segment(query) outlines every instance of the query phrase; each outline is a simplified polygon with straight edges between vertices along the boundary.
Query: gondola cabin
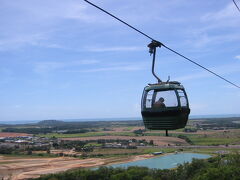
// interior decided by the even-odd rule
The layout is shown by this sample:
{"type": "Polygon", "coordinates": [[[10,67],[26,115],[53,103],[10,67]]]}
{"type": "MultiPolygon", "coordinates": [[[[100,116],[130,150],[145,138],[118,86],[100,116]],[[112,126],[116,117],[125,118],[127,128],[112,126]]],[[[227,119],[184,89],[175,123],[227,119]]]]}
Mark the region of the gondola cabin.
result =
{"type": "Polygon", "coordinates": [[[144,124],[147,129],[154,130],[166,130],[166,136],[167,134],[167,130],[172,130],[182,128],[184,128],[186,125],[190,111],[187,95],[183,86],[178,82],[175,81],[171,82],[162,82],[155,84],[150,84],[144,88],[143,95],[142,94],[141,112],[143,119],[144,124]]]}

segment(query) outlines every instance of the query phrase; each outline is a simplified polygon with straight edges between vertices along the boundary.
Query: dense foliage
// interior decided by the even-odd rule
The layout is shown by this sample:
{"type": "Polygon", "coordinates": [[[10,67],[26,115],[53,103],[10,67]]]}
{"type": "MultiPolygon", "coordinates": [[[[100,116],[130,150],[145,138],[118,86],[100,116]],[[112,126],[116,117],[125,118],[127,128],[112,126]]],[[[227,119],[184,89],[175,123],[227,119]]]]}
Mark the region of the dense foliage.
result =
{"type": "Polygon", "coordinates": [[[1,132],[6,132],[21,133],[36,134],[43,134],[50,133],[54,130],[56,129],[52,128],[6,128],[1,130],[3,131],[1,132]]]}
{"type": "Polygon", "coordinates": [[[183,139],[188,143],[191,145],[195,145],[194,144],[191,140],[191,138],[190,140],[187,136],[183,135],[179,135],[176,137],[183,139]]]}
{"type": "Polygon", "coordinates": [[[78,169],[56,174],[42,176],[37,180],[191,180],[189,179],[198,180],[216,180],[214,179],[223,180],[240,180],[240,154],[231,154],[224,157],[215,157],[205,160],[193,159],[192,163],[188,163],[179,166],[175,169],[167,170],[153,169],[149,169],[145,167],[130,167],[126,169],[118,168],[114,168],[100,167],[99,169],[95,170],[78,169]]]}

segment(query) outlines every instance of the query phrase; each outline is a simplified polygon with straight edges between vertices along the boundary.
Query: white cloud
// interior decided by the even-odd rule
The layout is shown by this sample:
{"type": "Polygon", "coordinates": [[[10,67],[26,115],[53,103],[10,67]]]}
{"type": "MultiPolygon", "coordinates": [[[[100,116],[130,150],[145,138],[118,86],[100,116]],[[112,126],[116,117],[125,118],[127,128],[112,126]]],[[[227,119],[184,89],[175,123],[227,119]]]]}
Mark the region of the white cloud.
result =
{"type": "Polygon", "coordinates": [[[188,29],[186,29],[187,42],[194,46],[198,48],[200,48],[207,45],[212,45],[212,46],[220,44],[223,44],[227,42],[235,42],[240,40],[240,31],[237,30],[240,28],[240,15],[233,3],[231,2],[226,5],[226,6],[219,10],[212,10],[212,12],[209,12],[202,16],[197,23],[199,23],[195,26],[193,26],[188,29]]]}
{"type": "Polygon", "coordinates": [[[240,64],[238,63],[234,63],[230,64],[227,64],[219,66],[214,67],[210,68],[215,72],[221,74],[230,74],[238,72],[240,72],[240,64]]]}
{"type": "Polygon", "coordinates": [[[240,98],[240,93],[238,91],[237,96],[238,97],[240,98]]]}
{"type": "Polygon", "coordinates": [[[100,62],[101,61],[95,60],[82,60],[80,61],[76,61],[72,64],[80,65],[83,65],[96,64],[100,62]]]}
{"type": "Polygon", "coordinates": [[[146,48],[145,47],[129,46],[125,47],[127,46],[117,46],[113,47],[90,47],[84,48],[88,51],[95,52],[101,52],[116,51],[137,51],[146,50],[146,48]]]}
{"type": "MultiPolygon", "coordinates": [[[[233,64],[223,65],[215,67],[209,68],[207,68],[221,76],[224,75],[230,74],[238,72],[240,72],[240,65],[239,63],[235,63],[233,64]]],[[[214,75],[206,71],[203,71],[199,72],[192,72],[192,74],[189,74],[175,79],[179,81],[184,81],[198,79],[206,78],[210,77],[214,77],[214,75]]]]}
{"type": "Polygon", "coordinates": [[[231,20],[239,18],[239,13],[240,12],[236,11],[236,8],[232,2],[230,3],[225,7],[219,11],[214,12],[210,13],[207,14],[202,17],[202,20],[205,21],[210,21],[212,20],[217,21],[229,19],[231,20]]]}
{"type": "Polygon", "coordinates": [[[234,32],[218,35],[215,34],[213,35],[210,33],[206,31],[207,32],[199,32],[197,29],[194,33],[192,29],[192,35],[191,39],[188,40],[188,43],[197,48],[204,47],[211,44],[212,45],[223,44],[229,42],[235,42],[240,40],[240,33],[238,32],[234,32]]]}
{"type": "Polygon", "coordinates": [[[22,105],[17,104],[17,105],[12,106],[17,109],[22,107],[22,105]]]}
{"type": "MultiPolygon", "coordinates": [[[[70,20],[78,20],[77,24],[81,27],[81,22],[90,23],[96,23],[101,21],[101,18],[95,14],[89,12],[88,8],[86,8],[87,4],[82,1],[76,1],[72,0],[66,1],[61,1],[55,0],[45,1],[35,0],[37,1],[26,0],[21,1],[6,1],[1,4],[1,8],[7,11],[2,11],[2,15],[0,18],[1,29],[0,46],[0,51],[7,51],[22,48],[26,46],[36,46],[50,48],[55,48],[68,49],[64,46],[56,43],[51,43],[50,41],[54,35],[60,33],[56,31],[69,27],[67,26],[60,26],[66,22],[68,23],[73,21],[70,20]]],[[[81,29],[79,27],[79,32],[81,29]]]]}
{"type": "Polygon", "coordinates": [[[234,89],[235,91],[236,87],[235,86],[228,84],[230,85],[224,85],[221,87],[229,89],[234,89]]]}
{"type": "Polygon", "coordinates": [[[204,103],[200,104],[202,103],[191,103],[190,106],[191,110],[194,110],[196,112],[193,112],[193,114],[197,112],[205,111],[208,107],[207,103],[202,104],[204,103]]]}
{"type": "Polygon", "coordinates": [[[201,71],[203,72],[190,74],[183,76],[177,77],[176,80],[179,81],[184,81],[198,79],[205,78],[211,76],[206,72],[205,72],[201,71]]]}
{"type": "Polygon", "coordinates": [[[55,62],[38,62],[40,63],[36,63],[34,69],[35,72],[38,73],[44,73],[55,70],[61,68],[65,67],[66,65],[65,63],[55,62]]]}
{"type": "Polygon", "coordinates": [[[54,32],[50,31],[46,32],[41,31],[43,32],[35,33],[30,33],[20,34],[16,33],[16,34],[9,35],[2,39],[0,39],[0,51],[10,51],[23,48],[28,46],[49,48],[60,49],[68,50],[79,51],[76,49],[68,48],[58,44],[50,42],[50,40],[49,40],[51,36],[54,32]]]}
{"type": "Polygon", "coordinates": [[[235,56],[235,58],[240,60],[240,55],[236,55],[238,56],[235,56]]]}
{"type": "Polygon", "coordinates": [[[33,19],[39,22],[43,20],[47,20],[46,24],[47,23],[51,22],[52,20],[61,19],[77,19],[81,20],[90,21],[91,20],[93,16],[87,12],[86,4],[83,2],[76,1],[72,0],[66,1],[57,0],[43,1],[38,0],[34,1],[28,0],[24,0],[22,1],[16,1],[14,2],[10,1],[5,3],[5,5],[9,8],[14,9],[21,12],[21,14],[25,15],[27,21],[29,20],[33,20],[33,19]]]}
{"type": "Polygon", "coordinates": [[[39,41],[43,40],[47,39],[46,38],[45,34],[41,33],[42,34],[38,33],[39,34],[34,34],[16,35],[12,37],[9,37],[4,39],[0,39],[0,51],[3,51],[16,49],[26,45],[35,45],[39,43],[39,41]]]}
{"type": "Polygon", "coordinates": [[[96,68],[84,70],[78,71],[75,72],[82,72],[86,73],[95,72],[113,71],[136,71],[144,69],[142,68],[144,67],[133,65],[125,65],[127,66],[122,66],[108,67],[96,68]]]}
{"type": "Polygon", "coordinates": [[[80,60],[78,61],[59,62],[55,61],[41,62],[39,62],[34,64],[34,72],[42,74],[44,74],[48,72],[53,71],[60,69],[63,69],[68,67],[72,67],[84,65],[91,65],[99,63],[99,61],[95,60],[80,60]]]}
{"type": "Polygon", "coordinates": [[[14,73],[11,69],[5,68],[1,67],[3,68],[0,68],[0,78],[1,76],[0,81],[0,85],[5,85],[13,81],[14,79],[15,81],[14,73]]]}

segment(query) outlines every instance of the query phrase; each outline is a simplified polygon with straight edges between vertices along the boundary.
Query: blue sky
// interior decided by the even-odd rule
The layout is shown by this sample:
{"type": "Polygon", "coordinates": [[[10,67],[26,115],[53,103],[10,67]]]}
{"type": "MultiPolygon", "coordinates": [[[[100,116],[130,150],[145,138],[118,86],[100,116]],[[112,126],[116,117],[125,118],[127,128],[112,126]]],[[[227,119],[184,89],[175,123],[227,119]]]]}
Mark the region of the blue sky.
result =
{"type": "MultiPolygon", "coordinates": [[[[140,117],[140,102],[142,90],[147,83],[152,83],[156,81],[151,74],[151,59],[149,55],[147,45],[150,40],[130,29],[81,0],[50,0],[46,1],[38,0],[0,0],[0,121],[87,118],[140,117]]],[[[240,14],[230,0],[195,1],[183,0],[173,0],[169,1],[159,0],[107,0],[101,1],[91,0],[96,4],[109,11],[158,40],[239,85],[240,81],[240,14]]],[[[172,80],[181,81],[188,93],[192,115],[229,114],[240,114],[240,90],[232,86],[175,55],[165,49],[158,49],[156,70],[160,77],[165,81],[170,74],[172,80]]]]}

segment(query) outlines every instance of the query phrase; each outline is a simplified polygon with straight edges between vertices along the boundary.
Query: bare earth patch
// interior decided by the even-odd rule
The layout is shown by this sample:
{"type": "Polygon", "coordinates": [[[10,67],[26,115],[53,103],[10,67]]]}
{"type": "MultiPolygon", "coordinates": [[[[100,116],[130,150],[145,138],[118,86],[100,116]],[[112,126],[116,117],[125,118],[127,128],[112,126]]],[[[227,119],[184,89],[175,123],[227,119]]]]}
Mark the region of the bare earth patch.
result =
{"type": "Polygon", "coordinates": [[[1,166],[0,167],[0,178],[5,177],[3,178],[8,178],[12,180],[16,180],[39,177],[40,175],[65,171],[74,168],[89,167],[103,165],[104,163],[104,159],[94,158],[82,160],[74,158],[58,157],[60,158],[26,158],[2,159],[0,161],[1,166]]]}
{"type": "Polygon", "coordinates": [[[152,155],[141,155],[137,156],[135,156],[116,158],[99,159],[101,158],[80,159],[67,157],[51,158],[21,158],[3,157],[0,161],[1,166],[0,167],[0,178],[6,179],[17,180],[21,180],[31,178],[36,178],[42,176],[40,175],[62,172],[71,169],[77,168],[81,168],[94,167],[103,165],[112,164],[123,162],[127,162],[140,160],[150,158],[154,156],[152,155]]]}
{"type": "Polygon", "coordinates": [[[31,136],[31,134],[21,133],[12,133],[4,132],[0,132],[0,137],[13,137],[26,136],[31,136]]]}

